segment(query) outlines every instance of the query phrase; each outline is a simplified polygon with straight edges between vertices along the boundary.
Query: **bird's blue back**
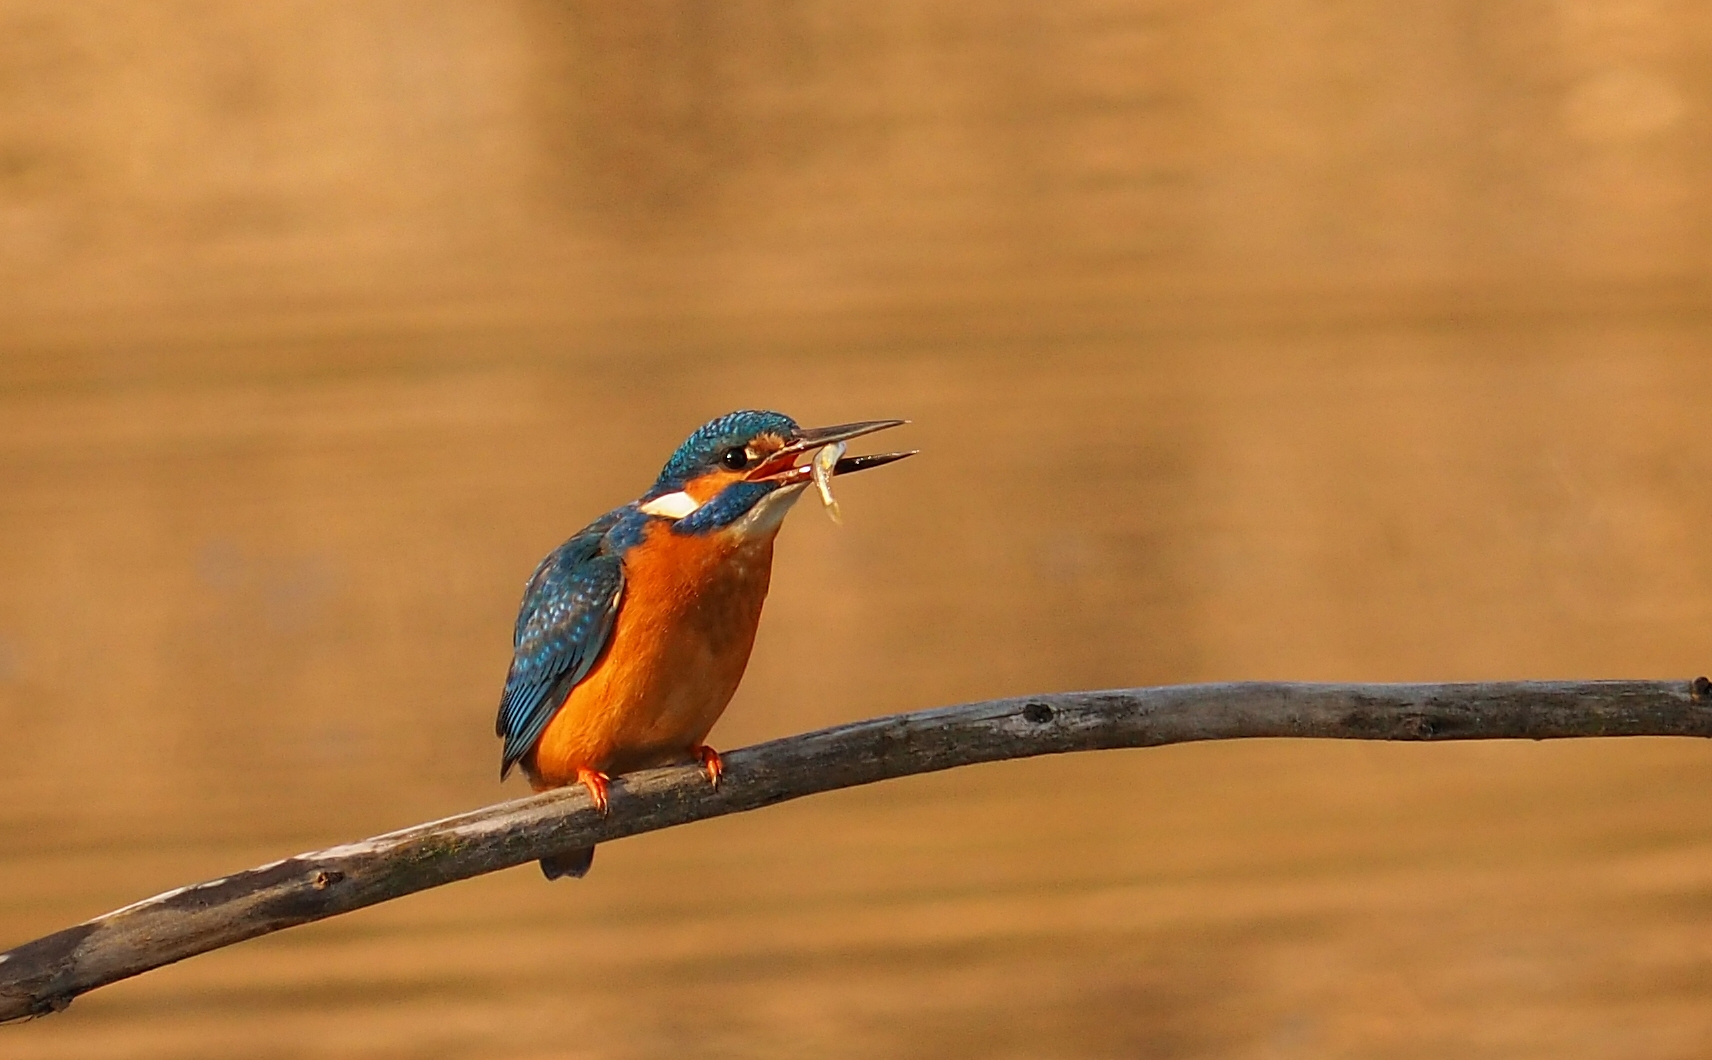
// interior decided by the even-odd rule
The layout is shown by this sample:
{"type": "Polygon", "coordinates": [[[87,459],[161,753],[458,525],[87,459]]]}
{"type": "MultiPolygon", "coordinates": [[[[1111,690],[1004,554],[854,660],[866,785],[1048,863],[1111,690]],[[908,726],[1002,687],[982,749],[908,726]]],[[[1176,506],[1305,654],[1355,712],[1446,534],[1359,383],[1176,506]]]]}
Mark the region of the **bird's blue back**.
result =
{"type": "Polygon", "coordinates": [[[514,632],[514,655],[496,720],[496,734],[504,738],[501,777],[530,751],[569,692],[594,667],[608,643],[623,594],[622,554],[639,540],[646,517],[631,504],[601,516],[546,557],[529,580],[514,632]]]}

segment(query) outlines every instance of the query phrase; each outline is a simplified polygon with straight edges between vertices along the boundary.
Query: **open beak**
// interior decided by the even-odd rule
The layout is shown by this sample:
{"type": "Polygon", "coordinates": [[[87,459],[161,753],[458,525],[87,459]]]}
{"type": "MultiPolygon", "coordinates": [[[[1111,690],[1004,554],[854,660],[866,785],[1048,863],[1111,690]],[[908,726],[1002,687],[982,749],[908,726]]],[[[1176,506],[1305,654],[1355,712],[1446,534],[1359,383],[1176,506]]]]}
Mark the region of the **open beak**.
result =
{"type": "MultiPolygon", "coordinates": [[[[890,419],[849,423],[827,427],[799,429],[795,437],[786,446],[770,456],[746,476],[749,481],[768,480],[788,484],[800,481],[806,482],[813,476],[810,466],[797,464],[798,459],[810,455],[823,447],[905,424],[906,420],[890,419]]],[[[839,458],[833,468],[834,475],[847,473],[879,466],[913,455],[918,451],[906,451],[839,458]]]]}

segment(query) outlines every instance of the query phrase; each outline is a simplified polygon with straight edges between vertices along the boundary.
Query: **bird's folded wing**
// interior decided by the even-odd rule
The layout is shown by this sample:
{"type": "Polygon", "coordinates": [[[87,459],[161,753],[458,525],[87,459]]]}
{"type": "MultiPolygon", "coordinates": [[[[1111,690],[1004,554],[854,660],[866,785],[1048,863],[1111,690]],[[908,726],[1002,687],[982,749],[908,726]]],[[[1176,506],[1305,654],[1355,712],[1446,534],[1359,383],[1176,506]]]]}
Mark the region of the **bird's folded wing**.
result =
{"type": "Polygon", "coordinates": [[[514,656],[497,716],[496,734],[505,738],[501,777],[532,748],[573,687],[593,668],[609,640],[623,593],[624,579],[620,558],[601,549],[602,534],[584,532],[550,555],[531,578],[516,628],[514,656]]]}

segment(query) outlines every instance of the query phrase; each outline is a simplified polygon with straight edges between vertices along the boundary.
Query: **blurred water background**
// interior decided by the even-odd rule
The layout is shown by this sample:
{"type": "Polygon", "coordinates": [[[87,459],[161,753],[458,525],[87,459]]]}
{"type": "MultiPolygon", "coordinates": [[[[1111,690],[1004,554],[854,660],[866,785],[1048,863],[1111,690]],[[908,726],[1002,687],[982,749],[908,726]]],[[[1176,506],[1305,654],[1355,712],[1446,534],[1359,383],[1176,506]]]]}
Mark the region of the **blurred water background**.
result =
{"type": "MultiPolygon", "coordinates": [[[[1030,691],[1247,678],[1350,680],[1687,677],[1712,669],[1712,8],[1674,0],[867,3],[263,0],[250,3],[0,0],[0,944],[11,945],[171,886],[521,794],[497,783],[492,720],[520,588],[538,557],[594,515],[639,493],[688,429],[730,407],[777,407],[808,423],[903,415],[922,457],[845,484],[843,528],[805,505],[786,529],[755,660],[714,741],[722,748],[881,713],[1030,691]]],[[[1265,742],[1073,756],[895,782],[608,845],[587,881],[549,885],[525,867],[222,951],[95,993],[53,1019],[0,1030],[0,1058],[354,1057],[1688,1058],[1712,1053],[1712,750],[1685,741],[1402,747],[1265,742]]]]}

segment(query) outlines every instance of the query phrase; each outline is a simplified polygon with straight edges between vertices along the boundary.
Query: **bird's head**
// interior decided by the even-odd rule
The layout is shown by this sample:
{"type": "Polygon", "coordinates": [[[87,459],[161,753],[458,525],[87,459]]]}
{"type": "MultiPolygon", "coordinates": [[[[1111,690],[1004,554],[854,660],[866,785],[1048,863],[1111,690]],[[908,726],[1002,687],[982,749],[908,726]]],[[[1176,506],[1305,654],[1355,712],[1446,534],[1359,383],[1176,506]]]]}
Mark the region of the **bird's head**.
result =
{"type": "MultiPolygon", "coordinates": [[[[638,507],[648,515],[673,520],[673,532],[699,534],[730,529],[742,536],[774,531],[814,476],[810,466],[800,461],[811,458],[821,448],[906,423],[902,420],[865,421],[820,428],[802,428],[788,416],[772,411],[747,410],[726,414],[699,427],[672,455],[654,486],[643,496],[638,507]]],[[[843,474],[896,461],[913,453],[900,452],[839,458],[830,473],[843,474]]]]}

